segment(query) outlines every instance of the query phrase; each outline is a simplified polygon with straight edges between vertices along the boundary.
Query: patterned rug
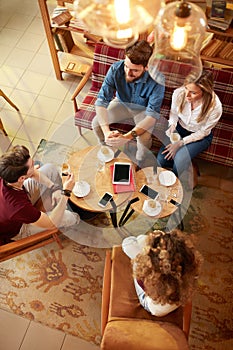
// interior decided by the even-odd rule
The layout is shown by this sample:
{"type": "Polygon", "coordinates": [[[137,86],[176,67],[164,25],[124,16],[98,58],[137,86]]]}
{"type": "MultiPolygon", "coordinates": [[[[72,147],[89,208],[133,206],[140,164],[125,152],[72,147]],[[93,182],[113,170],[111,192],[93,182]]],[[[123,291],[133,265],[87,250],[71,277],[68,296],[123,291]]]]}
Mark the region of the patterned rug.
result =
{"type": "MultiPolygon", "coordinates": [[[[100,326],[101,294],[104,263],[105,249],[96,247],[96,237],[92,238],[92,245],[87,246],[81,241],[77,243],[64,236],[63,241],[64,249],[60,250],[55,243],[4,262],[0,264],[0,307],[22,316],[42,323],[50,327],[58,329],[98,345],[100,341],[100,326]]],[[[232,294],[233,270],[232,266],[233,254],[233,242],[232,238],[233,226],[233,193],[199,185],[194,191],[189,209],[184,219],[185,232],[194,237],[197,246],[204,258],[204,263],[197,290],[193,299],[193,309],[189,341],[191,350],[231,350],[233,346],[233,326],[232,315],[233,311],[232,294]]],[[[37,154],[39,161],[50,160],[52,152],[55,160],[59,158],[65,158],[70,148],[43,141],[40,145],[37,154]],[[51,145],[51,153],[48,151],[51,145]]],[[[105,229],[104,234],[106,240],[108,240],[112,229],[109,217],[102,214],[90,220],[92,224],[105,229]]],[[[125,235],[130,234],[130,224],[125,232],[118,233],[119,245],[125,235]]],[[[145,226],[141,225],[137,228],[140,234],[146,232],[151,222],[147,222],[145,226]]]]}
{"type": "Polygon", "coordinates": [[[233,240],[232,236],[233,230],[233,194],[229,192],[224,192],[218,189],[199,186],[193,193],[190,207],[184,221],[185,231],[193,235],[196,241],[197,247],[204,257],[204,262],[199,282],[198,289],[195,294],[193,300],[193,307],[189,340],[191,350],[228,350],[233,349],[233,321],[232,317],[233,311],[232,295],[233,273],[233,240]]]}
{"type": "Polygon", "coordinates": [[[25,318],[39,322],[52,328],[55,328],[85,340],[91,343],[99,345],[100,341],[100,322],[101,296],[104,262],[105,253],[104,249],[95,249],[80,245],[64,237],[63,242],[64,247],[61,251],[56,243],[53,243],[41,248],[4,262],[0,263],[0,308],[5,309],[25,318]]]}

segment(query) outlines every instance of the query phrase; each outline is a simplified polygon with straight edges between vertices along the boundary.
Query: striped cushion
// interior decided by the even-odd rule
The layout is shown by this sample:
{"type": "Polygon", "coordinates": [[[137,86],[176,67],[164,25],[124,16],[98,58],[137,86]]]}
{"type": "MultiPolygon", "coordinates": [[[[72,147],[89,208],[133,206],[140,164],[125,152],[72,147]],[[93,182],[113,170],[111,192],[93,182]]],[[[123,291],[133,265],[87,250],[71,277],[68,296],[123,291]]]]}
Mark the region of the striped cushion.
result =
{"type": "MultiPolygon", "coordinates": [[[[201,153],[198,158],[229,166],[233,166],[233,82],[233,73],[227,70],[213,69],[207,69],[213,71],[214,82],[214,90],[223,104],[223,115],[213,131],[214,137],[211,145],[207,151],[201,153]]],[[[75,116],[75,125],[85,128],[90,129],[92,128],[92,121],[95,115],[95,109],[94,104],[96,100],[98,92],[101,86],[107,72],[112,63],[120,59],[124,59],[124,50],[111,47],[101,43],[97,43],[95,49],[93,69],[92,80],[92,85],[88,93],[80,105],[80,109],[75,116]]],[[[166,87],[163,102],[161,109],[161,115],[167,119],[168,119],[170,108],[173,89],[166,87]]],[[[132,121],[124,124],[113,124],[111,127],[123,132],[130,130],[132,127],[132,121]]],[[[157,138],[153,137],[152,150],[157,151],[161,145],[160,141],[157,138]]],[[[159,135],[162,135],[164,129],[163,125],[157,124],[157,128],[159,128],[159,135]]],[[[182,64],[177,63],[179,67],[176,72],[180,71],[182,64]]]]}

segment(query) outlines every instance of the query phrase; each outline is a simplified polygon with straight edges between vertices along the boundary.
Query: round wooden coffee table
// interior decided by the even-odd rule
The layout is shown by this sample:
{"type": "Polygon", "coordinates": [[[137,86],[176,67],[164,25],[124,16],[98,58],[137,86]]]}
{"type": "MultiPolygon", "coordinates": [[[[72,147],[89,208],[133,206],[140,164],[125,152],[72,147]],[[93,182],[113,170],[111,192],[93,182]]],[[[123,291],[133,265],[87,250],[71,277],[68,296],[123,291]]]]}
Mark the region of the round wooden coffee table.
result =
{"type": "Polygon", "coordinates": [[[99,207],[98,202],[105,192],[109,192],[113,194],[113,199],[117,207],[121,205],[134,195],[130,192],[115,194],[113,192],[112,177],[110,171],[110,166],[115,162],[130,162],[130,160],[122,151],[118,157],[106,163],[105,162],[105,166],[104,171],[100,172],[97,171],[97,163],[98,159],[97,154],[100,148],[99,144],[98,146],[90,146],[79,151],[75,151],[70,157],[67,161],[71,168],[71,172],[73,172],[75,177],[75,181],[79,181],[83,180],[89,183],[90,187],[90,192],[87,196],[83,197],[76,197],[72,192],[70,199],[72,203],[85,210],[93,212],[100,212],[112,210],[112,206],[109,202],[105,208],[99,207]]]}
{"type": "Polygon", "coordinates": [[[152,175],[152,168],[144,168],[137,172],[136,173],[136,180],[137,192],[133,195],[139,197],[139,201],[131,204],[131,206],[138,214],[146,215],[143,210],[143,203],[148,197],[143,194],[139,191],[143,184],[147,184],[150,187],[155,190],[160,194],[162,192],[167,194],[167,199],[160,202],[162,206],[162,210],[159,214],[154,217],[158,218],[163,218],[171,215],[177,210],[177,206],[170,202],[171,199],[175,200],[177,203],[181,203],[183,198],[183,189],[181,184],[178,178],[176,178],[176,182],[171,186],[165,186],[160,184],[159,179],[159,174],[166,169],[158,167],[157,170],[157,175],[153,176],[153,183],[148,183],[147,179],[149,175],[152,175]]]}

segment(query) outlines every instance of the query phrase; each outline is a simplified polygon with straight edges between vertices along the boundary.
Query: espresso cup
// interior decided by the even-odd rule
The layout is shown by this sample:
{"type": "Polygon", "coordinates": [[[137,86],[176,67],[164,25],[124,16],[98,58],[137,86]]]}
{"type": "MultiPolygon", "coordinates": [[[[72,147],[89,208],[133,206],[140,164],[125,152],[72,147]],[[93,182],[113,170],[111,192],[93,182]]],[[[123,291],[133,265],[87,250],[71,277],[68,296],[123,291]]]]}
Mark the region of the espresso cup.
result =
{"type": "Polygon", "coordinates": [[[152,199],[149,199],[144,202],[146,202],[145,205],[145,209],[150,212],[151,212],[155,211],[157,207],[157,203],[156,201],[152,199]]]}
{"type": "Polygon", "coordinates": [[[179,141],[180,139],[180,135],[179,134],[174,132],[175,133],[171,133],[170,138],[171,143],[173,143],[173,144],[179,141]]]}
{"type": "Polygon", "coordinates": [[[67,163],[63,163],[62,166],[62,175],[68,175],[70,171],[70,165],[67,163]]]}

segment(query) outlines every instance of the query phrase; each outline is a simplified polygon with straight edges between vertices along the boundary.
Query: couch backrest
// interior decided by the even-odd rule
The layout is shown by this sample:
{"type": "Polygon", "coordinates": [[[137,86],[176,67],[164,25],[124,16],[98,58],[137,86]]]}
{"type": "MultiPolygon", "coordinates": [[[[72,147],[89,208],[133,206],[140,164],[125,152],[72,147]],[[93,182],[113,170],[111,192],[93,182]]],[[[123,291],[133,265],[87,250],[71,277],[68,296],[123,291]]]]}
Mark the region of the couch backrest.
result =
{"type": "Polygon", "coordinates": [[[226,120],[232,121],[233,124],[233,71],[231,72],[227,70],[221,69],[222,70],[218,69],[211,68],[213,69],[207,69],[212,71],[214,80],[214,90],[215,92],[218,96],[222,104],[223,108],[223,115],[222,117],[226,120]]]}
{"type": "MultiPolygon", "coordinates": [[[[218,96],[222,104],[223,108],[223,118],[229,120],[233,121],[233,72],[225,70],[210,68],[205,70],[212,71],[213,75],[214,83],[214,91],[218,96]]],[[[162,105],[161,112],[162,116],[168,118],[170,109],[171,103],[172,94],[175,88],[167,87],[165,89],[165,93],[162,105]]],[[[178,70],[182,70],[185,65],[176,62],[177,67],[172,67],[174,74],[178,74],[178,70]]]]}
{"type": "Polygon", "coordinates": [[[92,87],[97,89],[101,89],[100,88],[106,75],[108,70],[113,63],[117,61],[125,58],[125,51],[124,49],[120,49],[108,46],[103,43],[96,43],[95,48],[93,64],[92,77],[92,87]]]}

